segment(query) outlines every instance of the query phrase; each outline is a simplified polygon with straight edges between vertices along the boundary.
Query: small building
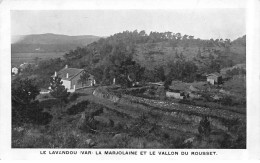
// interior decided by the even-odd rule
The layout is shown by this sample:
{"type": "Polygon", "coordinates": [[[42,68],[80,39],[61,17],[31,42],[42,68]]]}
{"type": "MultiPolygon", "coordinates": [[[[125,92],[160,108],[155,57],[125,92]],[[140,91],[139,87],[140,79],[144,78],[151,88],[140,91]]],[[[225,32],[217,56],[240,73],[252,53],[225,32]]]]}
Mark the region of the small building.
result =
{"type": "Polygon", "coordinates": [[[85,69],[69,68],[66,64],[65,68],[61,69],[59,72],[55,72],[55,74],[51,77],[56,77],[56,76],[60,77],[62,82],[66,89],[68,89],[68,92],[74,92],[76,90],[81,88],[94,86],[96,83],[96,82],[93,75],[90,74],[90,76],[85,83],[80,82],[80,76],[83,74],[84,70],[85,69]]]}
{"type": "Polygon", "coordinates": [[[178,99],[184,99],[185,97],[185,96],[184,92],[183,92],[176,90],[168,90],[170,91],[166,91],[166,97],[178,99]]]}
{"type": "Polygon", "coordinates": [[[49,94],[51,92],[49,91],[51,90],[42,88],[40,91],[40,94],[49,94]]]}
{"type": "Polygon", "coordinates": [[[215,73],[208,74],[207,77],[207,82],[208,82],[213,85],[217,84],[221,84],[222,82],[222,75],[219,73],[215,72],[215,73]]]}
{"type": "Polygon", "coordinates": [[[201,99],[202,95],[195,93],[190,92],[189,94],[189,98],[194,99],[201,99]]]}
{"type": "Polygon", "coordinates": [[[19,70],[17,67],[13,67],[11,71],[13,72],[11,73],[15,75],[18,74],[19,70]]]}

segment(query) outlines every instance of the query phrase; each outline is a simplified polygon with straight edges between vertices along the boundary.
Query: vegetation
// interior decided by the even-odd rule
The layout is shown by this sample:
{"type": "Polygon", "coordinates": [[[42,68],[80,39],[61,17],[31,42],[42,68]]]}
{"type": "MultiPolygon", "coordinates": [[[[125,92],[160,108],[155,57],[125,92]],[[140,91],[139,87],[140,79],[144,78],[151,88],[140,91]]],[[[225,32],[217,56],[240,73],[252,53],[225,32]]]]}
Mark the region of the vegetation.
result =
{"type": "Polygon", "coordinates": [[[16,80],[12,81],[12,98],[17,104],[24,105],[28,105],[32,103],[35,99],[37,95],[38,95],[40,91],[38,87],[35,83],[35,80],[26,78],[27,79],[23,79],[17,78],[16,80]]]}
{"type": "Polygon", "coordinates": [[[25,123],[29,123],[44,124],[48,123],[51,119],[52,117],[50,114],[42,112],[43,108],[39,105],[39,101],[35,100],[40,91],[38,87],[35,83],[35,80],[26,78],[27,79],[23,79],[17,78],[12,83],[12,125],[16,126],[17,125],[21,125],[25,123]]]}
{"type": "Polygon", "coordinates": [[[82,85],[82,86],[87,83],[88,79],[89,79],[90,75],[85,69],[80,77],[80,80],[79,78],[78,83],[81,83],[82,85]]]}
{"type": "Polygon", "coordinates": [[[240,38],[231,42],[229,39],[203,40],[194,38],[194,36],[184,35],[180,33],[164,32],[152,32],[148,34],[144,31],[125,31],[106,38],[102,38],[97,41],[90,44],[85,47],[79,47],[74,50],[71,50],[64,55],[64,59],[53,59],[49,61],[39,61],[38,67],[28,71],[23,72],[29,76],[36,73],[38,76],[37,82],[42,86],[47,88],[49,83],[49,76],[53,75],[53,72],[62,69],[66,64],[71,67],[87,69],[89,73],[94,75],[98,83],[111,84],[115,76],[118,83],[119,84],[130,87],[132,82],[149,81],[154,82],[175,79],[173,80],[191,81],[195,80],[194,74],[198,74],[218,72],[223,68],[239,63],[243,63],[242,57],[245,53],[245,37],[240,38]],[[237,51],[238,47],[244,49],[237,51]],[[188,71],[192,69],[192,73],[188,71]]]}
{"type": "Polygon", "coordinates": [[[171,81],[176,80],[180,80],[186,82],[192,82],[196,79],[197,67],[194,63],[190,61],[186,61],[183,55],[177,55],[176,59],[174,62],[169,64],[168,67],[170,68],[170,72],[169,73],[166,77],[165,87],[168,88],[171,83],[171,81]]]}
{"type": "Polygon", "coordinates": [[[238,63],[244,63],[245,36],[234,41],[219,39],[206,40],[196,39],[192,36],[169,32],[152,32],[148,34],[143,31],[125,31],[106,38],[102,38],[84,47],[79,47],[66,53],[63,58],[51,59],[47,61],[35,60],[36,65],[31,65],[24,69],[17,78],[12,81],[12,118],[13,122],[12,147],[78,148],[245,148],[245,124],[241,121],[223,121],[223,125],[227,126],[228,132],[217,129],[210,120],[205,117],[198,121],[202,114],[197,114],[195,109],[191,112],[176,112],[171,108],[162,111],[159,107],[125,98],[121,94],[144,97],[145,100],[155,99],[178,106],[178,103],[189,104],[180,106],[184,107],[191,105],[198,106],[207,107],[208,114],[212,114],[211,108],[215,114],[221,118],[222,109],[242,116],[245,112],[246,101],[245,80],[245,69],[234,68],[227,71],[227,78],[223,84],[214,86],[202,82],[201,89],[190,90],[190,86],[201,80],[202,76],[208,73],[219,72],[225,68],[231,67],[238,63]],[[114,102],[93,96],[93,90],[81,90],[72,94],[67,92],[59,77],[50,78],[55,72],[61,70],[66,64],[70,67],[86,69],[78,81],[84,85],[91,74],[101,86],[96,89],[108,97],[110,93],[120,98],[119,102],[114,102]],[[178,85],[172,85],[173,80],[189,86],[183,90],[186,98],[182,100],[166,98],[166,89],[171,88],[181,91],[178,85]],[[51,88],[50,96],[44,95],[39,95],[39,85],[43,88],[51,88]],[[148,86],[153,82],[164,82],[164,86],[148,86]],[[199,98],[189,98],[189,93],[200,94],[199,98]],[[231,134],[237,134],[239,138],[235,139],[231,134]],[[196,119],[198,123],[193,123],[192,119],[196,119]],[[115,78],[115,86],[108,87],[113,84],[115,78]],[[130,88],[134,86],[141,86],[136,88],[130,88]],[[120,103],[121,99],[126,101],[120,103]]]}
{"type": "Polygon", "coordinates": [[[62,108],[63,103],[66,103],[68,99],[68,96],[71,94],[66,90],[64,85],[61,84],[64,83],[60,80],[62,79],[57,76],[53,78],[51,78],[50,82],[50,86],[51,92],[50,90],[50,95],[57,99],[58,99],[60,105],[62,108]]]}
{"type": "Polygon", "coordinates": [[[203,117],[199,124],[198,130],[201,135],[205,136],[209,136],[209,135],[211,131],[210,123],[207,117],[203,117]]]}

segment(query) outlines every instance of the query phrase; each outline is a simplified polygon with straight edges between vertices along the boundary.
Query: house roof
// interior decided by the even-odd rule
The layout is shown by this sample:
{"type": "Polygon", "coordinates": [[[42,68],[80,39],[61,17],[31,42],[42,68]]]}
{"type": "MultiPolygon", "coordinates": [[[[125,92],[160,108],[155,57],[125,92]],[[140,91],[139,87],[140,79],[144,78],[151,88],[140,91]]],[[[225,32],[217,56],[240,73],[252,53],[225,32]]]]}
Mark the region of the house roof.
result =
{"type": "MultiPolygon", "coordinates": [[[[79,74],[83,71],[84,71],[84,69],[70,68],[65,68],[63,69],[58,72],[57,71],[57,76],[58,76],[64,80],[70,80],[79,74]],[[67,75],[68,73],[69,77],[67,79],[67,75]]],[[[54,78],[54,75],[53,76],[54,78]]]]}
{"type": "Polygon", "coordinates": [[[168,92],[177,93],[182,93],[182,91],[180,90],[168,89],[168,92]]]}
{"type": "Polygon", "coordinates": [[[207,77],[210,76],[214,76],[218,77],[222,76],[220,73],[216,72],[213,73],[209,74],[208,73],[207,77]]]}

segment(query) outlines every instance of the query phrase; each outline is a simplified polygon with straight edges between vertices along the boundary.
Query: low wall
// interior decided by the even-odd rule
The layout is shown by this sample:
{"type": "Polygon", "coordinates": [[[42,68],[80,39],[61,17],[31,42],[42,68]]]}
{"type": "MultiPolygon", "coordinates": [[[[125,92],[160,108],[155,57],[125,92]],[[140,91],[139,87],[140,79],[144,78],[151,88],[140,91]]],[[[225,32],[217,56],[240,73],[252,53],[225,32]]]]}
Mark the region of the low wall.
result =
{"type": "Polygon", "coordinates": [[[100,98],[106,99],[115,103],[118,102],[120,98],[115,95],[109,94],[111,93],[105,92],[107,91],[100,88],[98,88],[93,91],[93,95],[100,98]]]}
{"type": "Polygon", "coordinates": [[[130,101],[135,102],[153,107],[158,110],[162,110],[165,114],[173,117],[185,119],[185,120],[197,123],[199,123],[203,116],[208,116],[210,121],[212,125],[219,129],[226,131],[228,130],[228,127],[224,124],[223,119],[229,121],[236,119],[240,120],[245,121],[245,115],[243,115],[229,111],[225,110],[216,109],[212,109],[204,107],[201,107],[183,104],[169,102],[167,101],[156,100],[133,96],[127,95],[123,95],[121,101],[130,101]]]}
{"type": "Polygon", "coordinates": [[[106,99],[113,102],[123,104],[130,103],[128,104],[134,103],[138,103],[141,105],[146,105],[147,111],[152,110],[160,110],[159,112],[164,115],[173,117],[177,118],[181,118],[187,121],[193,122],[198,124],[201,120],[203,116],[208,116],[210,121],[212,125],[213,126],[219,129],[226,131],[228,130],[228,127],[223,123],[223,119],[228,121],[229,120],[239,119],[240,120],[245,120],[245,115],[240,114],[225,110],[216,109],[212,109],[204,107],[201,107],[184,104],[175,103],[167,101],[148,99],[124,94],[121,98],[107,91],[106,88],[101,89],[97,88],[93,93],[94,96],[101,98],[106,99]]]}

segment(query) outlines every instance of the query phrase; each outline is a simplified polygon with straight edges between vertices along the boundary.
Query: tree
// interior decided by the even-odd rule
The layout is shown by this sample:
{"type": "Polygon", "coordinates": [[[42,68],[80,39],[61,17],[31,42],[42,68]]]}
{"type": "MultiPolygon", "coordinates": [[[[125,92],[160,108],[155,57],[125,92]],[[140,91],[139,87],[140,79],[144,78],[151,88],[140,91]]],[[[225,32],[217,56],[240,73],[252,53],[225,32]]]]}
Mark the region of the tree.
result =
{"type": "Polygon", "coordinates": [[[181,33],[176,33],[177,40],[181,40],[182,36],[181,33]]]}
{"type": "Polygon", "coordinates": [[[188,39],[188,35],[185,34],[182,38],[184,41],[188,39]]]}
{"type": "Polygon", "coordinates": [[[90,70],[91,74],[95,77],[95,81],[98,83],[100,83],[102,80],[104,71],[103,68],[105,66],[101,66],[91,69],[90,70]]]}
{"type": "Polygon", "coordinates": [[[27,79],[29,78],[22,79],[18,78],[13,81],[12,82],[12,122],[13,126],[15,124],[20,125],[23,123],[33,122],[37,121],[39,122],[41,120],[37,120],[37,117],[43,114],[38,114],[42,111],[38,104],[40,103],[36,100],[35,100],[37,95],[39,95],[40,90],[36,84],[34,79],[27,79]]]}
{"type": "Polygon", "coordinates": [[[202,54],[201,56],[201,49],[199,48],[197,55],[198,58],[201,58],[202,54]]]}
{"type": "Polygon", "coordinates": [[[81,83],[82,85],[83,88],[84,83],[85,85],[88,80],[90,76],[90,75],[85,69],[80,77],[80,80],[79,78],[78,83],[81,83]]]}
{"type": "Polygon", "coordinates": [[[139,81],[141,80],[145,69],[139,65],[139,64],[132,60],[133,59],[129,57],[119,63],[119,65],[114,65],[112,74],[116,77],[117,82],[124,87],[131,87],[134,82],[139,81]]]}
{"type": "Polygon", "coordinates": [[[62,85],[63,83],[59,77],[57,76],[53,78],[51,78],[50,85],[51,89],[50,93],[53,97],[58,99],[59,101],[60,106],[62,107],[62,104],[65,102],[67,102],[67,99],[70,93],[66,91],[68,90],[64,88],[66,87],[62,85]]]}
{"type": "Polygon", "coordinates": [[[139,32],[139,35],[142,36],[146,36],[146,34],[144,30],[143,30],[139,32]]]}
{"type": "Polygon", "coordinates": [[[21,105],[28,105],[35,100],[36,96],[39,95],[40,91],[40,90],[36,84],[35,80],[33,79],[28,79],[30,78],[22,79],[18,78],[12,82],[12,100],[21,105]]]}
{"type": "MultiPolygon", "coordinates": [[[[170,71],[166,77],[166,81],[165,82],[169,84],[172,80],[180,80],[186,82],[193,82],[196,78],[196,73],[198,68],[197,67],[195,63],[191,61],[186,61],[184,56],[182,54],[178,55],[177,55],[174,62],[169,63],[170,71]]],[[[165,85],[167,89],[167,84],[165,84],[165,85]]]]}
{"type": "Polygon", "coordinates": [[[208,67],[207,68],[207,73],[221,72],[220,71],[220,61],[215,59],[213,60],[211,60],[208,67]]]}
{"type": "Polygon", "coordinates": [[[201,120],[199,124],[198,130],[201,135],[204,136],[208,136],[210,134],[211,130],[210,123],[207,117],[205,115],[201,120]]]}
{"type": "Polygon", "coordinates": [[[189,36],[189,38],[188,36],[189,40],[193,40],[194,38],[194,36],[189,36]]]}
{"type": "Polygon", "coordinates": [[[155,68],[151,70],[147,69],[146,68],[143,76],[142,79],[148,82],[157,82],[164,81],[165,79],[165,75],[164,68],[161,66],[157,67],[155,67],[155,68]]]}

